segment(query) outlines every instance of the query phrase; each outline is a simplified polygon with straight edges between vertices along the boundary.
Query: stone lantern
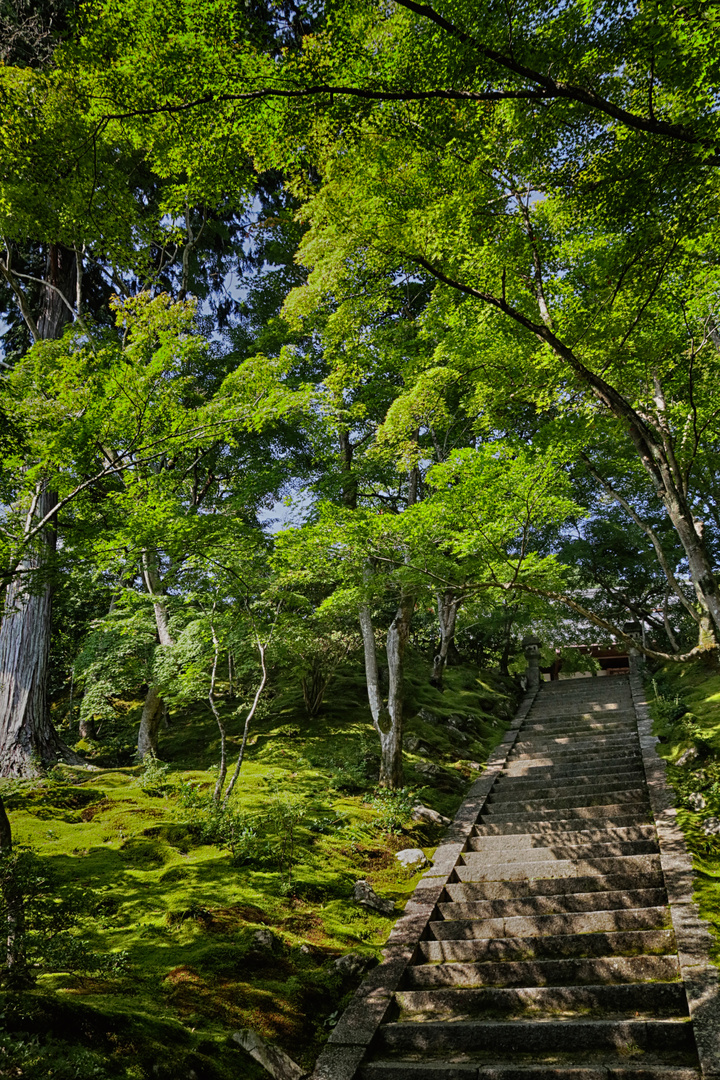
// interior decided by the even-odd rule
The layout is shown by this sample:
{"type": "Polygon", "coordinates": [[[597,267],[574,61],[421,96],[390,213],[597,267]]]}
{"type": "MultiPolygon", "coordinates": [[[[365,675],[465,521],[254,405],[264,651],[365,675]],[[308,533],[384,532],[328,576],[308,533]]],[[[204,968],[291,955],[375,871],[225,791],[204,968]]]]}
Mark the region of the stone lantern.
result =
{"type": "Polygon", "coordinates": [[[541,643],[539,638],[534,635],[528,635],[522,638],[522,644],[527,663],[527,669],[526,674],[528,691],[538,691],[540,683],[540,649],[541,643]]]}
{"type": "MultiPolygon", "coordinates": [[[[629,669],[630,675],[641,675],[643,663],[643,658],[638,649],[631,645],[628,648],[629,669]]],[[[642,634],[642,627],[638,621],[627,621],[622,626],[623,633],[634,638],[640,638],[642,634]]]]}

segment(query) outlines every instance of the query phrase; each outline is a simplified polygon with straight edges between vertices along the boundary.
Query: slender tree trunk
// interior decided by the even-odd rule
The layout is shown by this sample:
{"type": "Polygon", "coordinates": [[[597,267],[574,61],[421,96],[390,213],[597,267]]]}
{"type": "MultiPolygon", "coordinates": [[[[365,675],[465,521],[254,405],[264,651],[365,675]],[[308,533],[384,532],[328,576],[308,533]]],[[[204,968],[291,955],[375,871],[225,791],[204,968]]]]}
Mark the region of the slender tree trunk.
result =
{"type": "MultiPolygon", "coordinates": [[[[52,586],[45,578],[55,549],[55,530],[49,527],[38,540],[38,544],[18,568],[19,572],[7,588],[4,614],[0,628],[0,775],[7,777],[33,776],[60,759],[77,763],[82,762],[59,738],[50,721],[46,697],[48,664],[51,632],[52,586]]],[[[49,250],[46,274],[47,284],[43,290],[39,316],[34,324],[24,303],[23,312],[36,339],[58,339],[73,316],[67,298],[76,296],[76,261],[73,251],[52,244],[49,250]]],[[[30,524],[48,514],[57,503],[56,494],[43,483],[38,492],[37,504],[28,520],[30,524]]]]}
{"type": "Polygon", "coordinates": [[[456,621],[459,602],[452,590],[446,590],[438,594],[438,618],[440,633],[440,645],[439,652],[434,656],[431,684],[442,689],[443,676],[448,660],[449,651],[454,640],[456,621]]]}
{"type": "Polygon", "coordinates": [[[668,605],[669,595],[669,591],[666,587],[664,595],[663,614],[663,621],[666,634],[671,648],[675,653],[679,652],[679,647],[669,620],[669,610],[668,605]]]}
{"type": "Polygon", "coordinates": [[[219,656],[219,643],[213,626],[212,629],[214,651],[210,685],[208,695],[208,702],[218,727],[220,738],[220,759],[218,775],[213,795],[213,802],[217,806],[224,788],[227,771],[226,730],[224,722],[215,702],[215,689],[219,656]]]}
{"type": "Polygon", "coordinates": [[[381,765],[379,781],[380,786],[393,789],[402,787],[403,779],[402,746],[403,714],[404,659],[415,602],[414,595],[403,588],[399,605],[388,631],[386,649],[388,664],[388,711],[392,722],[390,731],[381,735],[381,765]]]}
{"type": "Polygon", "coordinates": [[[364,604],[360,611],[359,618],[364,647],[366,679],[373,724],[379,736],[381,747],[381,761],[379,779],[379,786],[394,789],[402,787],[403,779],[402,744],[403,718],[403,688],[404,658],[414,607],[414,595],[404,590],[396,613],[387,634],[386,652],[388,664],[388,699],[386,704],[382,696],[372,620],[368,606],[364,604]]]}
{"type": "MultiPolygon", "coordinates": [[[[367,688],[373,723],[381,742],[381,757],[379,785],[391,789],[401,788],[403,783],[402,739],[403,717],[404,660],[415,604],[415,594],[401,585],[400,601],[386,637],[386,652],[388,667],[388,696],[386,705],[382,696],[372,620],[368,604],[360,608],[359,618],[364,650],[367,688]]],[[[414,505],[419,498],[420,478],[418,470],[413,468],[408,477],[408,506],[414,505]]],[[[369,560],[365,568],[366,582],[372,577],[372,564],[369,560]]]]}
{"type": "Polygon", "coordinates": [[[259,653],[262,672],[261,680],[255,694],[252,705],[247,714],[244,725],[242,741],[235,768],[222,802],[222,809],[226,809],[240,774],[246,749],[250,725],[256,711],[267,682],[266,648],[258,638],[256,642],[259,653]]]}
{"type": "MultiPolygon", "coordinates": [[[[158,569],[156,552],[145,549],[142,555],[143,576],[148,593],[152,599],[158,637],[161,645],[171,646],[175,643],[169,629],[169,623],[162,583],[158,569]]],[[[157,686],[153,683],[149,686],[141,716],[138,734],[137,753],[138,759],[142,761],[146,755],[157,756],[159,731],[164,712],[164,705],[157,686]]]]}

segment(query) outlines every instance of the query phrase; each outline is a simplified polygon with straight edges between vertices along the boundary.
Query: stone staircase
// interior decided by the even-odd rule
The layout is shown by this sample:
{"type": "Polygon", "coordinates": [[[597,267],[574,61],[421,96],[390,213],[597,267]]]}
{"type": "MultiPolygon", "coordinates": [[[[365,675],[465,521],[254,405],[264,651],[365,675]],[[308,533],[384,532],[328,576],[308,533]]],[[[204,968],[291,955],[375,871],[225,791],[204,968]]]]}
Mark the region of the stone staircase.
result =
{"type": "Polygon", "coordinates": [[[698,1058],[668,905],[628,681],[622,677],[544,683],[524,723],[396,990],[357,1075],[362,1080],[575,1080],[699,1080],[698,1058]]]}

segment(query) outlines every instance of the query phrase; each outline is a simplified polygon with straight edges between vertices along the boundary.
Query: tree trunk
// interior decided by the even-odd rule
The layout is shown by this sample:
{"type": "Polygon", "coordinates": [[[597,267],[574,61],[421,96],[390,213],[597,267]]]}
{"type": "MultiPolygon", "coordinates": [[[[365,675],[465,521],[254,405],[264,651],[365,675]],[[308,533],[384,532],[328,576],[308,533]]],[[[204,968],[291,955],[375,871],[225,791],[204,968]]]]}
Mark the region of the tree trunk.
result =
{"type": "MultiPolygon", "coordinates": [[[[415,605],[415,594],[401,585],[399,605],[387,633],[386,648],[388,667],[388,693],[387,704],[383,701],[371,613],[367,603],[360,608],[359,617],[364,649],[367,688],[373,723],[381,741],[381,757],[379,786],[397,790],[403,786],[402,734],[403,722],[404,659],[415,605]]],[[[413,506],[419,498],[420,478],[418,469],[414,468],[409,474],[407,505],[413,506]]],[[[366,582],[372,577],[372,560],[367,561],[364,574],[366,582]]]]}
{"type": "MultiPolygon", "coordinates": [[[[59,759],[80,763],[81,759],[70,751],[59,738],[50,721],[46,698],[47,674],[51,632],[52,588],[48,580],[44,580],[55,549],[55,530],[48,527],[39,538],[35,549],[24,558],[7,590],[4,616],[0,627],[0,775],[6,777],[34,776],[59,759]]],[[[58,339],[73,316],[66,299],[75,295],[76,260],[73,251],[52,244],[49,250],[39,317],[34,325],[28,324],[37,339],[58,339]]],[[[48,514],[57,503],[57,495],[42,483],[34,512],[28,516],[29,525],[48,514]]]]}
{"type": "Polygon", "coordinates": [[[6,983],[10,989],[23,989],[32,986],[35,981],[27,963],[25,940],[25,908],[23,894],[18,882],[15,869],[13,865],[12,830],[2,799],[0,797],[0,859],[5,864],[2,868],[2,891],[7,923],[6,956],[6,983]]]}
{"type": "Polygon", "coordinates": [[[162,712],[163,703],[156,685],[152,684],[148,690],[142,711],[138,736],[137,753],[139,760],[144,760],[146,756],[156,756],[158,748],[158,736],[162,712]]]}
{"type": "MultiPolygon", "coordinates": [[[[158,638],[161,645],[171,646],[175,643],[169,629],[169,623],[161,579],[158,568],[156,552],[146,549],[142,553],[143,576],[148,593],[152,599],[158,638]]],[[[157,756],[159,731],[164,712],[164,705],[157,686],[153,683],[149,688],[143,708],[138,734],[137,757],[141,762],[146,755],[157,756]]]]}
{"type": "Polygon", "coordinates": [[[155,552],[145,549],[142,556],[143,575],[148,593],[152,599],[158,637],[161,645],[168,646],[175,645],[170,631],[164,592],[157,564],[157,556],[155,552]]]}
{"type": "Polygon", "coordinates": [[[663,504],[687,556],[690,574],[702,615],[705,621],[700,633],[700,644],[710,648],[716,646],[720,632],[720,594],[712,562],[702,536],[702,524],[694,519],[688,499],[688,477],[679,466],[667,417],[667,407],[659,378],[654,377],[655,420],[650,422],[637,411],[616,387],[606,381],[604,377],[587,367],[573,348],[558,338],[546,317],[539,324],[509,303],[504,294],[500,297],[461,283],[440,272],[427,260],[416,257],[415,261],[447,285],[474,296],[510,317],[513,321],[531,332],[565,362],[600,404],[620,421],[652,483],[654,491],[663,504]]]}
{"type": "Polygon", "coordinates": [[[386,652],[388,663],[388,701],[384,702],[381,691],[372,620],[368,606],[364,605],[360,612],[360,625],[364,645],[367,688],[373,723],[381,742],[381,758],[379,786],[394,789],[402,787],[403,779],[402,744],[403,716],[403,686],[404,658],[414,607],[414,596],[403,589],[399,606],[387,634],[386,652]]]}
{"type": "Polygon", "coordinates": [[[434,657],[431,684],[441,690],[444,671],[447,665],[449,652],[454,639],[457,614],[459,602],[452,590],[446,590],[438,595],[438,618],[440,633],[440,646],[438,654],[434,657]]]}
{"type": "Polygon", "coordinates": [[[659,493],[666,507],[667,512],[686,552],[690,574],[701,611],[700,644],[714,645],[717,641],[720,628],[720,597],[712,563],[706,548],[703,535],[703,523],[694,519],[685,499],[667,483],[665,489],[659,493]]]}
{"type": "Polygon", "coordinates": [[[353,474],[353,463],[354,447],[350,438],[350,434],[347,428],[340,426],[338,430],[340,449],[342,480],[342,500],[345,506],[353,510],[357,508],[357,502],[358,490],[357,479],[353,474]]]}
{"type": "Polygon", "coordinates": [[[260,659],[262,675],[251,706],[246,716],[243,731],[242,741],[235,768],[222,802],[222,810],[226,809],[241,771],[247,744],[250,724],[254,716],[266,685],[268,676],[266,658],[266,649],[267,641],[264,645],[257,637],[256,642],[260,659]]]}
{"type": "MultiPolygon", "coordinates": [[[[52,587],[48,581],[43,582],[39,576],[46,572],[53,553],[55,537],[54,530],[47,529],[37,551],[23,559],[21,571],[7,588],[5,612],[0,629],[0,774],[4,777],[25,777],[39,775],[47,767],[61,760],[77,763],[81,761],[60,739],[50,721],[46,698],[47,678],[51,631],[52,587]]],[[[42,518],[56,505],[56,495],[42,486],[35,513],[42,518]]]]}
{"type": "Polygon", "coordinates": [[[97,736],[94,719],[81,716],[78,726],[78,731],[80,739],[85,740],[85,739],[94,740],[97,736]]]}

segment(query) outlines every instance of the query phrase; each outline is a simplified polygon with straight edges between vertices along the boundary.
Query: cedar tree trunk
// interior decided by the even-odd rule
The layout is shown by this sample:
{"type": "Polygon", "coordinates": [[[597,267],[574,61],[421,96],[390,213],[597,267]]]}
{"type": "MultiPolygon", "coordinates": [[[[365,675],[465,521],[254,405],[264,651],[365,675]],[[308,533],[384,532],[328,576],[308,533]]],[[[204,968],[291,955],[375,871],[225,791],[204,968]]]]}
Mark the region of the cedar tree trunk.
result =
{"type": "MultiPolygon", "coordinates": [[[[7,590],[5,611],[0,628],[0,776],[9,777],[33,776],[59,759],[80,763],[80,759],[62,743],[51,724],[46,699],[46,689],[51,630],[52,585],[42,579],[55,549],[55,530],[50,527],[45,529],[34,550],[27,555],[7,590]]],[[[36,323],[38,339],[58,339],[73,316],[62,296],[74,296],[76,267],[75,253],[53,244],[48,255],[47,282],[55,288],[43,288],[41,311],[36,323]]],[[[43,484],[39,492],[34,520],[42,519],[56,504],[56,494],[43,484]]]]}

